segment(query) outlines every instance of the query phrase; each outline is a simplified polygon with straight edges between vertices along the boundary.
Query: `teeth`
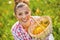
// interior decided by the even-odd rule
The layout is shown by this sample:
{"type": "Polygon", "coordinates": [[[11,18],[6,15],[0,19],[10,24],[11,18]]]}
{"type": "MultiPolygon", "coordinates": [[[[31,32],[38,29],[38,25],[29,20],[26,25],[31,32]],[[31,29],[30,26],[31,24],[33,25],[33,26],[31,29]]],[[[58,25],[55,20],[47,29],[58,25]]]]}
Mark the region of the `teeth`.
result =
{"type": "Polygon", "coordinates": [[[22,20],[25,22],[26,22],[26,20],[22,20]]]}
{"type": "Polygon", "coordinates": [[[25,19],[24,21],[26,21],[25,19]]]}

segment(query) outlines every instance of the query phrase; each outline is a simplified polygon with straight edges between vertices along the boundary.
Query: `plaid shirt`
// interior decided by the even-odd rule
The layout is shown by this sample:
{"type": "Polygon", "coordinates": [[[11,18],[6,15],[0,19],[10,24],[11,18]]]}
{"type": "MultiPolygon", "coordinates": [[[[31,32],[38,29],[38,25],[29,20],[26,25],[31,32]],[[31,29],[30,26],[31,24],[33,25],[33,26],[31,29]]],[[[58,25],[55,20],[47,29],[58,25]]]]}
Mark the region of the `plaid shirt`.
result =
{"type": "Polygon", "coordinates": [[[17,23],[13,25],[12,30],[11,30],[15,40],[31,40],[31,38],[29,34],[25,31],[19,23],[18,21],[17,23]]]}

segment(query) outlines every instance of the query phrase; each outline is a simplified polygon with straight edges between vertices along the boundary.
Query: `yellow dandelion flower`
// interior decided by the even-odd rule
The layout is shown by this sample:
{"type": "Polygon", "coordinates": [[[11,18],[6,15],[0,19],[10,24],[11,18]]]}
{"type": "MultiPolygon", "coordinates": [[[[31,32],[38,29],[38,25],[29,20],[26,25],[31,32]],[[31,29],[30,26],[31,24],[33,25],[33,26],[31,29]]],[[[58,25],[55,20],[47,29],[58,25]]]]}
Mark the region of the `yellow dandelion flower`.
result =
{"type": "Polygon", "coordinates": [[[36,1],[39,2],[39,0],[36,1]]]}
{"type": "Polygon", "coordinates": [[[8,11],[6,10],[4,10],[4,13],[8,14],[8,11]]]}
{"type": "Polygon", "coordinates": [[[54,16],[49,16],[52,18],[54,18],[54,16]]]}
{"type": "Polygon", "coordinates": [[[2,37],[6,38],[6,36],[7,35],[3,34],[2,37]]]}
{"type": "Polygon", "coordinates": [[[38,8],[37,7],[35,14],[38,15],[40,13],[40,9],[38,8]]]}
{"type": "Polygon", "coordinates": [[[0,27],[4,24],[0,23],[0,27]]]}

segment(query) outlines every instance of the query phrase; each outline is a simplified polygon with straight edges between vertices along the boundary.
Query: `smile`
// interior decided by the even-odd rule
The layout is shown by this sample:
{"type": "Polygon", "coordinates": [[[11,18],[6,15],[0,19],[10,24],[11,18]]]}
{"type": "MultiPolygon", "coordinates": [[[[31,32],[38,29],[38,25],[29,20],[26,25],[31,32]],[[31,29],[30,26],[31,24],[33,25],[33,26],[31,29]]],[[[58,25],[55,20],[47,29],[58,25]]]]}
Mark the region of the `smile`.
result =
{"type": "Polygon", "coordinates": [[[23,22],[27,22],[27,20],[22,20],[23,22]]]}

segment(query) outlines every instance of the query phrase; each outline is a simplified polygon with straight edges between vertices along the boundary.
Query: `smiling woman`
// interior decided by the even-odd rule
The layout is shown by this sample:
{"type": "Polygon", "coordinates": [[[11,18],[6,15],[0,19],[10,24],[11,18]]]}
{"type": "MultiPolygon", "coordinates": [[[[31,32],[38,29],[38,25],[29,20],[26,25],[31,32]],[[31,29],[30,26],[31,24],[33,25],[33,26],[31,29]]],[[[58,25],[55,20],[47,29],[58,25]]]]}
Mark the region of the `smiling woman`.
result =
{"type": "Polygon", "coordinates": [[[19,22],[16,23],[18,24],[14,24],[12,28],[12,32],[14,37],[15,37],[15,40],[21,40],[19,39],[24,40],[31,40],[31,38],[27,32],[28,32],[28,28],[31,24],[31,12],[28,6],[29,5],[27,5],[24,3],[20,2],[20,4],[19,2],[17,6],[16,4],[15,11],[15,15],[19,22]],[[24,38],[23,36],[24,34],[24,38]]]}
{"type": "MultiPolygon", "coordinates": [[[[21,2],[16,5],[16,7],[15,7],[15,16],[18,19],[18,22],[13,25],[12,29],[11,29],[12,33],[15,38],[14,38],[15,40],[20,40],[21,39],[21,40],[33,40],[34,39],[34,40],[38,40],[38,39],[41,40],[40,38],[37,38],[37,39],[33,38],[28,32],[28,29],[30,26],[32,26],[36,24],[36,21],[38,21],[37,24],[43,19],[40,16],[31,16],[31,11],[27,4],[21,2]],[[33,19],[33,18],[35,18],[33,19]],[[34,19],[36,19],[34,20],[34,19]]],[[[45,36],[48,37],[47,39],[44,40],[47,40],[48,39],[49,40],[49,36],[45,36]]],[[[49,35],[50,35],[50,34],[49,35]]]]}
{"type": "MultiPolygon", "coordinates": [[[[16,5],[14,10],[16,19],[19,21],[17,22],[13,25],[11,30],[15,40],[34,40],[32,39],[37,40],[43,40],[40,38],[32,38],[34,37],[30,35],[28,30],[30,29],[28,28],[32,26],[33,28],[33,25],[37,25],[38,23],[42,21],[45,22],[46,17],[43,21],[42,18],[43,20],[43,17],[37,16],[31,16],[31,11],[29,7],[26,3],[22,2],[18,2],[18,4],[16,5]],[[37,22],[37,23],[36,24],[36,22],[37,22]]],[[[46,33],[49,35],[45,36],[45,38],[43,39],[47,40],[49,40],[49,37],[51,33],[46,33]],[[46,39],[46,38],[47,38],[48,39],[46,39]]],[[[40,33],[41,29],[39,26],[37,29],[37,33],[39,31],[40,33]],[[39,30],[38,31],[38,29],[39,29],[39,30]]],[[[48,29],[46,32],[49,31],[48,29]]],[[[42,26],[41,26],[42,28],[44,27],[42,26]]],[[[43,22],[42,24],[44,24],[43,22]]],[[[33,29],[32,27],[31,29],[33,29]]],[[[36,32],[35,30],[34,32],[36,32]]],[[[43,30],[42,29],[42,31],[43,31],[43,30]]],[[[52,30],[51,29],[51,31],[52,31],[52,30]]],[[[38,35],[38,37],[39,37],[39,36],[38,35]]],[[[52,35],[52,37],[53,37],[53,36],[52,35]]]]}

